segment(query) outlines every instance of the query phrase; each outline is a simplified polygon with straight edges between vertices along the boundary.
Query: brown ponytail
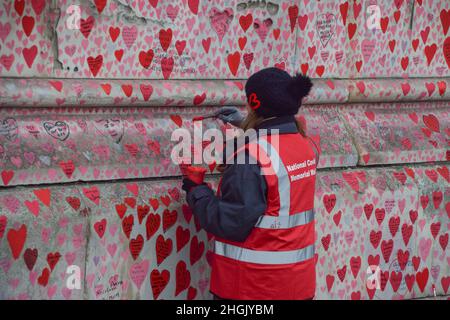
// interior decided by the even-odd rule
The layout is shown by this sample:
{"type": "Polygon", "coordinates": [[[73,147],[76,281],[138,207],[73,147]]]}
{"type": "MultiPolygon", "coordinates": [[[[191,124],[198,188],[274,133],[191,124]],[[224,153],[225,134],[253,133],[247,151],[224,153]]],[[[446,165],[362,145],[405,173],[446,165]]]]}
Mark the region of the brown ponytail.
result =
{"type": "Polygon", "coordinates": [[[247,117],[246,117],[241,125],[241,128],[245,131],[249,129],[253,129],[257,127],[258,125],[264,121],[264,118],[260,116],[253,110],[249,108],[248,107],[248,112],[247,117]]]}
{"type": "MultiPolygon", "coordinates": [[[[249,129],[253,129],[255,128],[264,121],[264,118],[258,115],[251,108],[248,112],[247,116],[244,120],[241,126],[241,128],[245,131],[249,129]]],[[[300,120],[296,117],[296,126],[298,131],[303,137],[307,137],[305,130],[300,120]]]]}
{"type": "Polygon", "coordinates": [[[296,125],[299,132],[303,137],[307,137],[306,133],[302,124],[298,118],[296,118],[296,125]]]}

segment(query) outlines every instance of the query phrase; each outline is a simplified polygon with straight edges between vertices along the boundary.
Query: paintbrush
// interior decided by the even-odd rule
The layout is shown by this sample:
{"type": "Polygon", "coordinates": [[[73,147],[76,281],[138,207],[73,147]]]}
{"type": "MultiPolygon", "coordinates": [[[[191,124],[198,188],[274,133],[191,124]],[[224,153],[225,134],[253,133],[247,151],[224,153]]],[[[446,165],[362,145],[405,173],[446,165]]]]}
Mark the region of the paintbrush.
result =
{"type": "MultiPolygon", "coordinates": [[[[211,114],[203,116],[194,117],[192,120],[193,121],[201,121],[205,119],[212,118],[217,118],[219,114],[216,113],[212,114],[211,114]]],[[[225,115],[225,116],[230,114],[233,113],[233,110],[224,110],[226,111],[222,111],[220,114],[225,115]]]]}
{"type": "Polygon", "coordinates": [[[205,120],[203,119],[215,118],[218,116],[214,114],[211,115],[199,116],[192,118],[193,123],[194,122],[199,121],[205,120]]]}

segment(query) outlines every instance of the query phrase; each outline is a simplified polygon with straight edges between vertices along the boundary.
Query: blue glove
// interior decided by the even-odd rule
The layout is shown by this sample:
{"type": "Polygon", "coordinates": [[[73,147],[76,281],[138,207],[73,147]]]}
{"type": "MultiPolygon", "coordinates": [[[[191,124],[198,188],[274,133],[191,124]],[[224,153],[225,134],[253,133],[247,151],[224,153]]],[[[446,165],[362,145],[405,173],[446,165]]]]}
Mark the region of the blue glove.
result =
{"type": "Polygon", "coordinates": [[[224,106],[219,109],[215,114],[217,117],[226,123],[229,123],[237,127],[240,127],[244,119],[244,117],[241,113],[237,107],[231,106],[224,106]]]}

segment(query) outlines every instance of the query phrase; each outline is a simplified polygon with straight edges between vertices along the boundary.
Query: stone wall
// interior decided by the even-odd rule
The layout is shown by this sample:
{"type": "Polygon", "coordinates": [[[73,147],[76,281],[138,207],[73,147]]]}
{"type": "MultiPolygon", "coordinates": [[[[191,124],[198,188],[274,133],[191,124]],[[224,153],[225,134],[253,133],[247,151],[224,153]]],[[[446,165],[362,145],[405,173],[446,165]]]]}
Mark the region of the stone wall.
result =
{"type": "MultiPolygon", "coordinates": [[[[193,117],[210,114],[221,105],[245,106],[244,79],[261,68],[275,65],[291,73],[300,72],[313,77],[314,87],[298,115],[322,150],[317,179],[316,206],[317,299],[406,299],[450,294],[450,249],[448,244],[450,220],[450,101],[450,2],[443,0],[370,0],[342,1],[283,0],[259,1],[233,0],[216,1],[196,0],[87,0],[69,1],[17,0],[0,3],[0,299],[210,299],[208,253],[211,240],[198,226],[184,200],[178,167],[171,162],[172,134],[178,127],[197,131],[198,144],[207,139],[194,128],[193,117]],[[367,288],[368,266],[378,266],[379,289],[367,288]],[[77,266],[81,277],[81,289],[70,289],[67,283],[73,274],[69,266],[77,266]]],[[[216,186],[219,176],[214,162],[206,163],[209,181],[216,186]]],[[[220,121],[204,120],[201,127],[203,133],[210,128],[227,129],[220,121]]]]}

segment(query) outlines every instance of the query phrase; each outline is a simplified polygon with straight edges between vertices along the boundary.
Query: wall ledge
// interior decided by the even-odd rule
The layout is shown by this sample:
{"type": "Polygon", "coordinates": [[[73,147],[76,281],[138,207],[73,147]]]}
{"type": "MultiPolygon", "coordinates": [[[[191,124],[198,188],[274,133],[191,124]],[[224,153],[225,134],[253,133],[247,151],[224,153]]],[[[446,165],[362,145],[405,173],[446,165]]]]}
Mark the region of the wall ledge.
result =
{"type": "MultiPolygon", "coordinates": [[[[69,79],[47,78],[0,78],[0,107],[48,107],[75,106],[79,107],[106,106],[118,107],[195,106],[244,105],[245,99],[245,80],[167,80],[123,79],[119,80],[101,79],[69,79]]],[[[391,79],[313,79],[314,86],[310,96],[304,99],[304,104],[331,104],[377,102],[450,101],[450,78],[425,78],[391,79]]]]}

